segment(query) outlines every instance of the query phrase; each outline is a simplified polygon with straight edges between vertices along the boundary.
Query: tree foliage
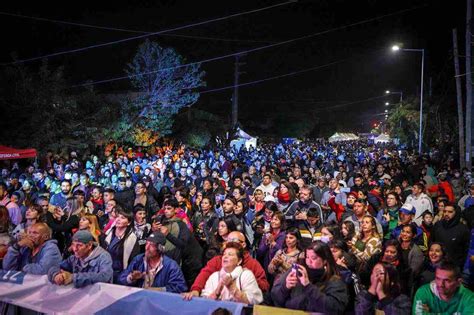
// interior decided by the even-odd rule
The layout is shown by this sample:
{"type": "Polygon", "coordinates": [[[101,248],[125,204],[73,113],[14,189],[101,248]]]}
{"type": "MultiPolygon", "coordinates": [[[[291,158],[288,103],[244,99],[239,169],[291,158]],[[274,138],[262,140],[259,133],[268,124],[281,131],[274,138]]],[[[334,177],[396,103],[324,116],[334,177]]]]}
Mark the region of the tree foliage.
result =
{"type": "Polygon", "coordinates": [[[418,140],[419,124],[419,109],[418,111],[419,104],[416,103],[417,99],[412,99],[398,105],[391,110],[387,122],[388,129],[393,138],[394,137],[400,139],[400,142],[408,145],[414,147],[418,140]]]}
{"type": "Polygon", "coordinates": [[[125,70],[129,76],[132,84],[138,93],[124,104],[123,112],[124,116],[119,125],[128,125],[132,128],[139,128],[152,130],[162,136],[171,133],[174,115],[182,108],[192,106],[198,99],[200,94],[194,90],[205,85],[203,79],[205,72],[200,70],[200,63],[183,66],[187,61],[172,48],[163,48],[155,42],[147,40],[139,46],[136,54],[125,70]]]}
{"type": "Polygon", "coordinates": [[[94,145],[107,123],[107,120],[114,116],[110,107],[103,99],[90,89],[73,94],[66,89],[67,85],[64,75],[64,67],[51,68],[45,59],[38,69],[26,67],[22,64],[4,68],[0,75],[1,84],[0,101],[0,109],[2,113],[2,125],[0,139],[0,143],[21,147],[34,147],[41,151],[49,149],[68,148],[83,148],[89,145],[94,145]]]}

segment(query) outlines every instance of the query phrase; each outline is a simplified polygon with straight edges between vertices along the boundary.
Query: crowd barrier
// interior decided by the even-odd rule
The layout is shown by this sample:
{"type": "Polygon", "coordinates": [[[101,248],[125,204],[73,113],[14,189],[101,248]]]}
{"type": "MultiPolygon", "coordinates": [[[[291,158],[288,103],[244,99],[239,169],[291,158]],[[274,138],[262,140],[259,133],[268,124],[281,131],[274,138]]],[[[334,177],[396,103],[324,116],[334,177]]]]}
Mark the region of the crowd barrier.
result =
{"type": "Polygon", "coordinates": [[[0,301],[12,305],[37,312],[51,314],[115,314],[163,314],[178,315],[211,314],[216,308],[224,308],[237,315],[242,314],[245,304],[229,302],[216,301],[200,298],[194,298],[190,301],[184,301],[180,295],[169,293],[103,283],[99,283],[79,289],[75,289],[72,285],[66,286],[59,286],[50,284],[46,276],[36,276],[20,272],[4,271],[0,270],[0,301]]]}

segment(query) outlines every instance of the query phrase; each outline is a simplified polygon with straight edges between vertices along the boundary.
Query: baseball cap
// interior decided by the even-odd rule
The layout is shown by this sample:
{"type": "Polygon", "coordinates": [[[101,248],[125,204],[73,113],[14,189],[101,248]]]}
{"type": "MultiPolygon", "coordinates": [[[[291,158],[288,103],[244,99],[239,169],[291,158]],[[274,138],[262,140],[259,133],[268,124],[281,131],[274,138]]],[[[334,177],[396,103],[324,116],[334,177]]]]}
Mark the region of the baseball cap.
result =
{"type": "Polygon", "coordinates": [[[416,214],[416,210],[414,206],[411,204],[405,203],[407,204],[402,205],[402,206],[399,210],[399,212],[401,212],[405,214],[414,215],[416,214]]]}
{"type": "Polygon", "coordinates": [[[379,179],[386,180],[384,179],[391,180],[391,176],[387,174],[385,174],[379,179]]]}
{"type": "Polygon", "coordinates": [[[79,230],[73,235],[72,240],[73,241],[80,242],[84,244],[87,244],[91,242],[94,242],[95,240],[93,236],[90,231],[84,230],[79,230]]]}
{"type": "Polygon", "coordinates": [[[162,233],[158,232],[154,232],[148,236],[147,241],[157,244],[165,245],[166,242],[166,238],[162,233]]]}

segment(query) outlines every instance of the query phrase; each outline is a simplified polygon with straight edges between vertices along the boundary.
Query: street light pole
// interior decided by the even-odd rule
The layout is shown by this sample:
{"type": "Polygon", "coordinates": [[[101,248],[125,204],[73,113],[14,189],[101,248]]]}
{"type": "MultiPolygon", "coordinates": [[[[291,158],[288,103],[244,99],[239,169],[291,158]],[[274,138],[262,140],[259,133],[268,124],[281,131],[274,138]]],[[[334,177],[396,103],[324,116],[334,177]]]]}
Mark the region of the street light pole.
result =
{"type": "Polygon", "coordinates": [[[421,52],[422,56],[421,67],[421,77],[420,98],[420,103],[419,132],[419,138],[418,151],[421,156],[422,153],[422,140],[423,136],[422,131],[423,131],[422,127],[423,123],[423,99],[424,67],[424,56],[425,50],[423,49],[410,49],[400,48],[400,47],[396,45],[392,47],[393,52],[394,51],[398,51],[399,50],[413,52],[421,52]]]}
{"type": "Polygon", "coordinates": [[[400,105],[403,101],[403,92],[399,91],[401,92],[395,92],[388,90],[387,89],[385,93],[388,94],[399,94],[400,96],[400,101],[399,99],[400,105]]]}
{"type": "Polygon", "coordinates": [[[422,153],[422,142],[423,134],[422,136],[423,129],[422,131],[423,115],[423,93],[424,73],[424,49],[421,50],[422,54],[421,72],[421,76],[420,101],[420,119],[419,138],[419,155],[423,154],[422,153]]]}

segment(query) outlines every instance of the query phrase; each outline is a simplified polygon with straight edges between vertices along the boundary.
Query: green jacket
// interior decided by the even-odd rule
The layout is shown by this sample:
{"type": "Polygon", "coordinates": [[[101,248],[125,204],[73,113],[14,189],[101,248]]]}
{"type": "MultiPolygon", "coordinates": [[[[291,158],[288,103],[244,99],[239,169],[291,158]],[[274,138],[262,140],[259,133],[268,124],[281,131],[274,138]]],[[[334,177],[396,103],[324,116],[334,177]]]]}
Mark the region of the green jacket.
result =
{"type": "Polygon", "coordinates": [[[412,313],[417,315],[422,314],[474,314],[474,293],[468,289],[461,285],[457,293],[453,296],[449,302],[446,302],[440,299],[434,281],[420,287],[417,291],[413,302],[412,313]],[[421,304],[419,303],[428,305],[429,309],[429,313],[417,309],[417,304],[421,304]]]}

